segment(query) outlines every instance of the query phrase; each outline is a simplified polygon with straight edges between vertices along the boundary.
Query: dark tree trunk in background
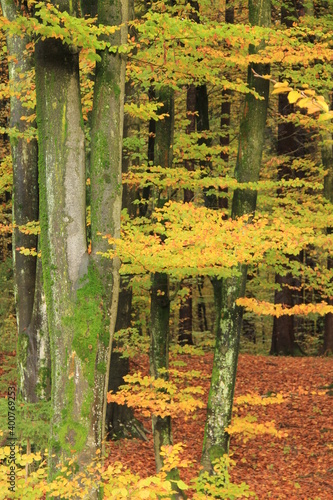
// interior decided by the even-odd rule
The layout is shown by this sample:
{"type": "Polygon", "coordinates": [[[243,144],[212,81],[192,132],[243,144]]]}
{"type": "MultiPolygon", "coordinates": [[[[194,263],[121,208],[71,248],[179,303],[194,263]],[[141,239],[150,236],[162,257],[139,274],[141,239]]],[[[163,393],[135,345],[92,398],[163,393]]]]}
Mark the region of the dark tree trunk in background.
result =
{"type": "MultiPolygon", "coordinates": [[[[150,119],[149,123],[148,142],[148,161],[149,165],[154,164],[154,152],[155,142],[156,126],[156,122],[154,119],[150,119]]],[[[145,186],[142,191],[142,196],[141,198],[144,203],[140,203],[139,209],[140,217],[146,217],[148,210],[148,202],[151,192],[150,186],[145,186]]],[[[149,101],[155,100],[156,96],[155,95],[155,90],[151,86],[148,92],[149,101]]]]}
{"type": "MultiPolygon", "coordinates": [[[[303,154],[303,146],[300,142],[300,138],[293,122],[283,122],[278,124],[278,142],[277,149],[279,155],[289,155],[291,159],[286,161],[278,170],[278,179],[290,179],[293,174],[289,162],[295,157],[303,154]]],[[[283,354],[284,355],[295,355],[297,348],[295,341],[295,318],[292,316],[282,316],[273,318],[273,325],[272,340],[270,354],[275,355],[283,354]]],[[[275,304],[281,304],[292,307],[296,303],[300,301],[300,296],[292,289],[298,284],[290,272],[285,275],[276,275],[275,282],[280,287],[276,290],[274,300],[275,304]]],[[[290,105],[286,95],[281,94],[279,97],[279,112],[281,116],[288,116],[293,110],[293,105],[290,105]]]]}
{"type": "MultiPolygon", "coordinates": [[[[322,161],[327,171],[324,181],[324,196],[333,205],[333,157],[332,134],[326,133],[325,137],[323,137],[322,156],[322,161]]],[[[326,354],[333,354],[333,314],[330,313],[325,316],[324,333],[323,352],[326,354]]],[[[327,260],[327,265],[328,269],[333,269],[333,258],[331,253],[327,260]]],[[[328,304],[333,305],[333,298],[332,296],[328,298],[328,304]]],[[[333,231],[331,227],[327,229],[327,233],[332,235],[333,231]]]]}
{"type": "MultiPolygon", "coordinates": [[[[50,356],[45,299],[43,289],[41,263],[36,256],[29,256],[23,255],[16,249],[22,247],[36,250],[39,245],[37,235],[23,233],[18,227],[39,219],[38,198],[38,154],[37,143],[35,139],[28,141],[25,137],[11,138],[11,149],[13,168],[13,245],[14,286],[16,305],[16,316],[18,328],[17,358],[18,364],[18,388],[20,396],[27,402],[36,402],[50,397],[50,356]]],[[[11,58],[9,63],[10,83],[12,94],[10,101],[10,128],[22,134],[28,133],[28,129],[36,126],[20,118],[24,116],[30,117],[36,110],[23,106],[22,101],[15,96],[18,91],[17,86],[21,86],[21,75],[25,73],[27,79],[34,66],[34,57],[25,51],[27,43],[31,41],[28,36],[7,35],[8,54],[11,58]]],[[[17,11],[13,0],[0,0],[4,16],[11,22],[22,12],[17,11]]]]}
{"type": "Polygon", "coordinates": [[[197,307],[197,312],[199,324],[199,327],[201,332],[208,331],[207,313],[206,308],[205,300],[203,295],[202,292],[204,284],[204,278],[199,276],[197,279],[197,284],[199,295],[197,307]]]}
{"type": "MultiPolygon", "coordinates": [[[[192,302],[192,290],[193,286],[191,280],[183,280],[182,284],[187,286],[189,293],[182,301],[180,305],[179,316],[179,326],[178,339],[180,344],[184,344],[193,345],[192,332],[193,327],[192,324],[193,309],[192,302]]],[[[188,134],[194,133],[196,128],[196,120],[195,116],[196,106],[196,88],[192,83],[187,90],[187,98],[186,102],[187,116],[189,123],[185,132],[188,134]]],[[[184,188],[184,202],[189,204],[192,200],[194,195],[193,191],[184,188]]],[[[195,167],[194,160],[185,160],[185,166],[188,171],[194,171],[195,167]]]]}
{"type": "MultiPolygon", "coordinates": [[[[167,372],[162,374],[160,372],[161,369],[168,369],[169,347],[169,330],[170,308],[168,277],[165,273],[154,273],[151,278],[152,282],[151,289],[151,320],[150,333],[151,337],[150,354],[150,373],[155,378],[163,378],[167,380],[168,376],[167,372]]],[[[171,417],[167,417],[153,416],[152,423],[153,423],[154,445],[156,468],[158,472],[163,464],[163,460],[160,454],[161,446],[173,444],[171,426],[171,417]]]]}
{"type": "MultiPolygon", "coordinates": [[[[294,172],[291,166],[293,158],[303,157],[306,152],[306,142],[308,138],[308,134],[300,127],[296,127],[292,121],[284,121],[278,124],[278,136],[277,153],[280,155],[285,155],[289,157],[278,169],[278,180],[304,176],[301,172],[294,172]]],[[[271,347],[270,352],[271,355],[298,355],[301,351],[295,339],[297,324],[302,329],[305,323],[300,319],[288,316],[281,316],[278,318],[274,316],[271,347]]],[[[289,271],[283,276],[276,275],[275,282],[280,287],[276,290],[274,303],[292,306],[302,302],[301,292],[294,290],[301,285],[289,271]]],[[[304,14],[301,3],[289,0],[282,5],[281,10],[281,22],[288,27],[292,26],[294,22],[299,16],[304,14]]],[[[294,106],[290,104],[285,94],[279,94],[279,113],[282,117],[286,117],[294,111],[294,106]]],[[[293,257],[299,260],[303,260],[303,252],[299,256],[293,257]]]]}
{"type": "MultiPolygon", "coordinates": [[[[150,374],[155,378],[167,378],[169,374],[160,372],[161,369],[168,369],[169,349],[169,334],[170,306],[168,276],[166,273],[155,273],[151,275],[150,338],[150,374]]],[[[164,119],[156,122],[154,148],[154,165],[159,165],[168,168],[172,167],[172,153],[174,118],[174,95],[173,90],[166,88],[161,88],[156,94],[157,98],[163,105],[159,112],[169,114],[164,119]]],[[[161,446],[172,444],[171,417],[162,418],[158,416],[153,416],[152,421],[154,441],[155,458],[157,472],[161,469],[163,462],[162,456],[160,454],[161,446]]],[[[159,205],[163,206],[163,200],[159,200],[159,205]]]]}
{"type": "MultiPolygon", "coordinates": [[[[145,435],[143,429],[142,424],[135,419],[132,408],[125,405],[119,405],[116,403],[108,403],[106,413],[106,428],[109,439],[132,438],[138,438],[145,439],[145,435]]],[[[129,373],[130,364],[130,360],[124,351],[122,339],[121,338],[113,342],[109,373],[108,390],[116,393],[124,382],[123,377],[129,373]]],[[[115,332],[119,332],[121,330],[125,330],[131,326],[132,302],[132,288],[127,277],[121,277],[117,317],[115,332]]]]}
{"type": "MultiPolygon", "coordinates": [[[[229,129],[230,131],[231,94],[230,90],[226,89],[222,91],[221,117],[220,124],[221,131],[220,144],[223,148],[221,154],[221,158],[227,167],[229,160],[229,152],[230,140],[229,129]]],[[[221,303],[220,303],[222,291],[222,280],[214,277],[211,281],[213,286],[215,310],[215,322],[214,333],[217,334],[219,328],[220,318],[221,303]]],[[[220,196],[214,201],[208,204],[225,212],[224,218],[227,219],[228,215],[227,213],[228,209],[228,200],[227,196],[223,196],[222,193],[227,193],[228,189],[219,189],[220,196]]],[[[234,24],[234,7],[229,0],[226,0],[225,16],[225,23],[234,24]]],[[[214,200],[215,197],[210,197],[214,200]]]]}
{"type": "MultiPolygon", "coordinates": [[[[230,138],[229,131],[230,127],[231,99],[231,91],[228,89],[223,89],[222,92],[221,117],[220,125],[221,131],[220,141],[220,145],[224,148],[221,153],[221,158],[225,163],[227,167],[229,160],[229,154],[230,138]]],[[[231,4],[230,0],[226,0],[225,22],[229,24],[234,24],[234,6],[229,4],[231,4]]],[[[218,208],[225,210],[229,209],[228,208],[228,198],[220,196],[218,200],[218,208]]],[[[227,189],[220,191],[223,192],[227,192],[227,189]]]]}

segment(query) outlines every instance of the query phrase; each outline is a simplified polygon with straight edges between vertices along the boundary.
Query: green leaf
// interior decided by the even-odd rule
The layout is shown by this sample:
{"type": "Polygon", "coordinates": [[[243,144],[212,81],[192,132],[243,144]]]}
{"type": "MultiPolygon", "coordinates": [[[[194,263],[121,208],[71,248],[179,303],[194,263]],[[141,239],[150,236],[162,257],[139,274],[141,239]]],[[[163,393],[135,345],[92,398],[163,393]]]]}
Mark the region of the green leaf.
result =
{"type": "Polygon", "coordinates": [[[180,480],[176,482],[177,486],[180,490],[184,490],[188,489],[188,486],[181,480],[180,480]]]}

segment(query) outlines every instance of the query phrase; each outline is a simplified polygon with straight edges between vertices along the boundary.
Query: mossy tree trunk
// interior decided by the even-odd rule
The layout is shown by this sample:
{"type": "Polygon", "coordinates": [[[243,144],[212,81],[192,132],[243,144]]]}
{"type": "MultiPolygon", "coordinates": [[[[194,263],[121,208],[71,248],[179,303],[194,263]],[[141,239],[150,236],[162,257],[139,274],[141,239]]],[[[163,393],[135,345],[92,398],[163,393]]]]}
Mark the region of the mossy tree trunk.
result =
{"type": "MultiPolygon", "coordinates": [[[[108,403],[106,413],[106,428],[109,439],[114,439],[129,438],[133,437],[145,439],[145,435],[142,425],[134,416],[133,408],[115,403],[108,403]]],[[[129,373],[129,358],[122,355],[121,350],[123,344],[122,337],[112,343],[112,350],[109,369],[108,391],[112,391],[116,393],[124,382],[123,377],[129,373]]],[[[132,321],[132,297],[131,276],[121,276],[120,283],[117,317],[115,328],[115,332],[131,327],[132,321]]],[[[122,191],[122,208],[127,210],[128,214],[134,218],[136,214],[136,207],[133,202],[138,197],[135,189],[125,184],[122,191]]],[[[125,113],[123,131],[124,138],[129,136],[134,130],[140,127],[139,121],[125,113]]],[[[125,100],[133,98],[135,89],[131,81],[127,81],[125,87],[125,100]]],[[[122,172],[127,173],[131,165],[131,161],[128,154],[123,152],[122,157],[122,172]]],[[[134,0],[129,0],[129,19],[134,19],[134,0]]],[[[135,37],[135,32],[131,34],[135,37]]]]}
{"type": "MultiPolygon", "coordinates": [[[[88,261],[85,226],[85,168],[84,139],[81,116],[81,108],[79,88],[78,53],[72,53],[69,48],[56,40],[50,39],[36,43],[36,83],[39,154],[41,246],[44,278],[51,346],[52,368],[52,405],[53,409],[51,445],[51,449],[57,456],[53,462],[60,460],[61,452],[69,457],[74,449],[79,454],[88,452],[83,463],[89,460],[89,444],[94,442],[90,421],[92,381],[88,382],[86,372],[87,368],[80,333],[85,342],[90,342],[89,329],[84,316],[76,329],[75,320],[79,324],[79,319],[75,313],[77,306],[77,291],[82,285],[80,281],[87,273],[88,261]],[[88,332],[78,330],[81,325],[88,332]]],[[[86,346],[88,358],[93,358],[86,346]]],[[[96,345],[91,345],[92,355],[96,345]]]]}
{"type": "MultiPolygon", "coordinates": [[[[207,411],[202,458],[204,469],[212,473],[214,460],[229,452],[229,436],[225,429],[230,423],[232,411],[239,347],[239,341],[242,317],[242,309],[236,305],[236,300],[245,294],[247,270],[245,266],[239,266],[234,275],[230,278],[223,280],[221,290],[216,296],[221,305],[219,327],[217,332],[212,375],[207,411]]],[[[263,79],[255,78],[252,72],[252,65],[248,70],[248,81],[249,87],[255,89],[263,99],[256,99],[252,94],[247,94],[240,126],[239,145],[235,176],[238,182],[258,181],[259,177],[268,103],[269,83],[263,79]]],[[[253,214],[255,210],[257,193],[247,189],[234,191],[231,215],[233,219],[246,214],[253,214]]],[[[255,1],[249,0],[249,20],[252,25],[269,26],[271,17],[270,0],[261,0],[255,1]]],[[[269,74],[269,67],[257,64],[254,68],[260,74],[269,74]]],[[[256,50],[251,46],[250,51],[256,50]]]]}
{"type": "MultiPolygon", "coordinates": [[[[33,56],[26,51],[26,45],[32,40],[27,36],[22,36],[7,34],[7,43],[9,59],[9,76],[11,93],[10,106],[11,150],[13,165],[13,256],[16,308],[16,314],[18,329],[17,359],[18,363],[18,390],[22,399],[28,402],[36,402],[41,399],[47,399],[50,395],[50,357],[44,295],[43,290],[41,265],[36,256],[24,256],[16,248],[24,247],[31,250],[36,250],[38,245],[38,239],[37,235],[22,233],[18,227],[33,221],[37,221],[39,216],[38,203],[38,156],[37,143],[35,139],[28,141],[26,137],[30,128],[36,126],[20,118],[32,116],[34,110],[23,106],[22,101],[16,97],[22,81],[22,74],[28,75],[32,72],[34,64],[33,56]]],[[[10,21],[14,21],[20,13],[13,0],[0,0],[4,16],[10,21]]]]}
{"type": "MultiPolygon", "coordinates": [[[[39,155],[41,240],[43,269],[52,355],[52,403],[53,411],[50,447],[56,455],[51,464],[51,470],[62,457],[76,456],[79,466],[83,468],[95,455],[96,448],[101,446],[104,435],[104,427],[109,355],[117,308],[118,282],[118,263],[101,257],[98,253],[108,250],[108,243],[97,233],[119,235],[121,200],[121,161],[125,64],[120,56],[101,52],[101,62],[97,64],[91,143],[92,253],[88,257],[86,237],[85,153],[79,82],[79,52],[55,39],[47,39],[36,43],[36,82],[39,155]]],[[[101,1],[98,5],[99,24],[118,24],[126,19],[126,3],[101,1]]],[[[79,10],[77,2],[62,2],[62,8],[72,15],[77,15],[79,10]]],[[[125,37],[125,30],[113,38],[112,43],[116,43],[125,37]]],[[[97,494],[92,491],[90,498],[97,494]]]]}
{"type": "MultiPolygon", "coordinates": [[[[122,200],[121,174],[122,170],[122,150],[124,111],[125,77],[126,61],[124,57],[119,54],[113,54],[105,50],[100,55],[102,60],[97,63],[92,118],[91,147],[91,213],[92,253],[93,265],[99,279],[103,285],[103,293],[101,298],[110,321],[108,332],[104,339],[99,338],[97,349],[97,366],[101,367],[95,378],[94,397],[95,403],[102,413],[98,416],[99,425],[98,436],[104,436],[110,360],[112,345],[112,340],[116,322],[119,290],[119,263],[118,259],[109,260],[102,257],[97,253],[106,251],[109,247],[108,242],[101,236],[109,234],[115,237],[120,237],[120,219],[122,200]]],[[[125,42],[127,38],[127,30],[126,23],[129,13],[129,7],[128,0],[117,0],[110,2],[106,0],[98,0],[98,22],[104,25],[118,25],[125,22],[124,27],[108,39],[113,46],[125,42]]]]}

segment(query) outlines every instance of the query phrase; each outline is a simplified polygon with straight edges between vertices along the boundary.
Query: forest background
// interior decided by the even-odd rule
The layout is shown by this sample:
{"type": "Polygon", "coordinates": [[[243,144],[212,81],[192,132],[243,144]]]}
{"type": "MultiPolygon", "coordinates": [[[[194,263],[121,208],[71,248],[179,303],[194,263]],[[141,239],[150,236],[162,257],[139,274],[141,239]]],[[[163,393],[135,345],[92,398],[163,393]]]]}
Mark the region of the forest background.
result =
{"type": "MultiPolygon", "coordinates": [[[[183,366],[185,357],[190,368],[199,354],[215,349],[201,461],[205,471],[216,479],[198,478],[195,495],[231,498],[249,495],[246,485],[232,485],[224,467],[232,433],[284,435],[271,423],[260,426],[247,417],[231,420],[239,349],[258,354],[309,356],[329,354],[333,351],[332,258],[332,115],[331,108],[332,2],[220,2],[163,3],[91,2],[78,4],[2,1],[2,77],[1,250],[3,356],[8,366],[4,382],[15,380],[9,354],[17,350],[18,423],[24,455],[18,467],[18,486],[41,496],[48,491],[52,496],[95,494],[99,488],[92,472],[82,481],[81,472],[104,447],[105,427],[111,437],[134,436],[146,440],[146,432],[137,416],[152,417],[157,477],[131,491],[137,481],[112,466],[103,478],[106,495],[113,491],[136,498],[170,493],[172,486],[180,496],[187,486],[179,477],[179,447],[172,448],[171,416],[188,418],[205,406],[202,387],[195,381],[204,375],[183,366]],[[150,375],[129,374],[129,359],[149,352],[150,375]],[[49,471],[29,465],[33,459],[45,460],[44,447],[49,436],[49,471]],[[169,363],[169,347],[181,357],[169,363]]],[[[257,394],[246,395],[241,404],[281,404],[285,395],[267,391],[267,399],[257,394]]],[[[319,396],[329,396],[332,369],[328,363],[319,396]]],[[[2,421],[7,418],[8,400],[2,399],[2,421]]]]}

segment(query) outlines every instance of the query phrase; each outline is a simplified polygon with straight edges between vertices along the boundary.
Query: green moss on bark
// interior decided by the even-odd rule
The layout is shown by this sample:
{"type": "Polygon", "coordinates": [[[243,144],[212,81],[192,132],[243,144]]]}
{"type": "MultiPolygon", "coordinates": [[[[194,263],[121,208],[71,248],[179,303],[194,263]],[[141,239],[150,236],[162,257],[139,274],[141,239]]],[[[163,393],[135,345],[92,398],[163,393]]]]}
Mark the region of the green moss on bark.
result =
{"type": "Polygon", "coordinates": [[[84,284],[77,292],[77,298],[75,308],[73,314],[63,319],[63,324],[74,332],[72,346],[82,363],[84,375],[88,381],[89,387],[94,388],[96,354],[99,340],[107,347],[109,343],[109,321],[105,304],[103,299],[105,294],[101,280],[97,272],[91,263],[89,267],[87,277],[83,280],[84,284]]]}

